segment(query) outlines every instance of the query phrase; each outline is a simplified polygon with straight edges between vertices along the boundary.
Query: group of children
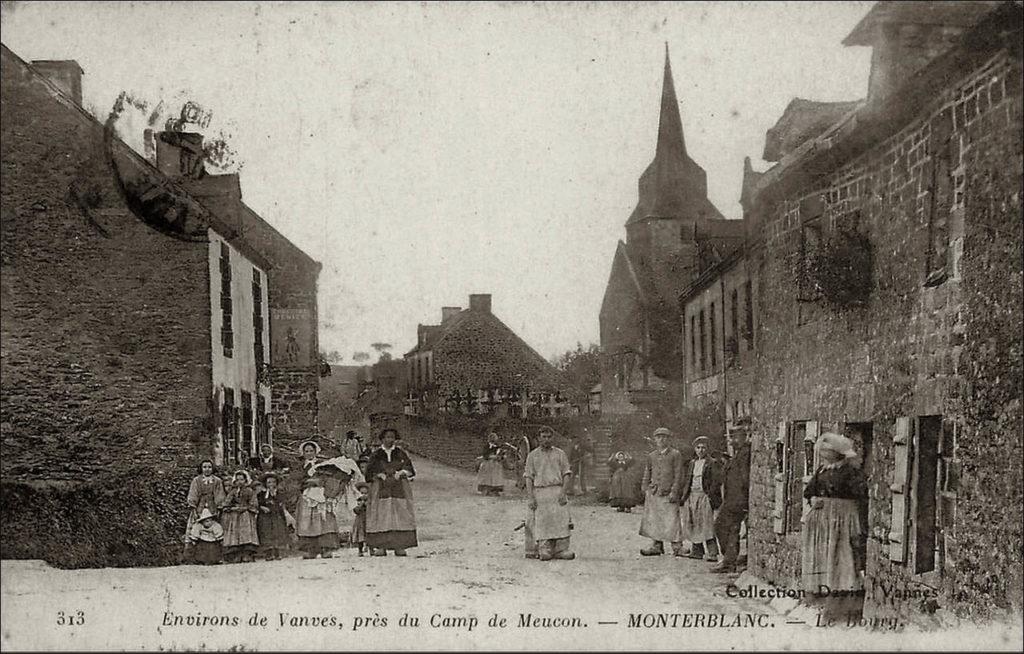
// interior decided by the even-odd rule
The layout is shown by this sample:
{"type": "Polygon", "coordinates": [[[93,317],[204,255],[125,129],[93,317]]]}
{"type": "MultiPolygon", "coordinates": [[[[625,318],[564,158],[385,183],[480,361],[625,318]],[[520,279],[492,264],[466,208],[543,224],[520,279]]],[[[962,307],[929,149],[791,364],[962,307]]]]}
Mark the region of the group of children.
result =
{"type": "MultiPolygon", "coordinates": [[[[227,489],[216,474],[212,460],[204,460],[199,467],[199,473],[191,482],[187,499],[190,510],[186,531],[186,561],[203,565],[254,561],[261,554],[267,561],[280,559],[291,547],[296,527],[295,519],[287,507],[280,474],[276,472],[266,472],[255,482],[248,470],[240,469],[234,473],[227,489]]],[[[353,511],[355,518],[349,536],[349,546],[358,547],[359,556],[363,556],[365,537],[365,517],[368,487],[364,482],[355,486],[359,494],[353,511]]]]}

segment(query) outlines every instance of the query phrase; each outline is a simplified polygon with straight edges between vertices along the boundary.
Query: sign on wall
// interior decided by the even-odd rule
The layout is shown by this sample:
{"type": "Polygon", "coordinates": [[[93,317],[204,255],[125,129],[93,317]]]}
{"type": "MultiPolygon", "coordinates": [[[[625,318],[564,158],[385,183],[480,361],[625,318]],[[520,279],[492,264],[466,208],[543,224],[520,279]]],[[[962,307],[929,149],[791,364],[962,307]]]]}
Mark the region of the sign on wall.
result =
{"type": "Polygon", "coordinates": [[[313,343],[312,320],[308,309],[271,309],[271,364],[275,367],[285,368],[290,367],[306,367],[312,365],[313,360],[312,355],[313,343]]]}

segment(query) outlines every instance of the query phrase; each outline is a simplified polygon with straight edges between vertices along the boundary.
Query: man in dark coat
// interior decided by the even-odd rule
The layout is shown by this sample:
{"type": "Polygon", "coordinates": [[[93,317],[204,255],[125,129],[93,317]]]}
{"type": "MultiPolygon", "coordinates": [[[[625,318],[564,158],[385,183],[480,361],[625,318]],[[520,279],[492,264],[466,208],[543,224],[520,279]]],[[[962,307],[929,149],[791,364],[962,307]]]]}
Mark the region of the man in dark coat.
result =
{"type": "Polygon", "coordinates": [[[722,554],[722,562],[711,570],[718,573],[728,573],[736,571],[739,552],[739,540],[740,524],[746,519],[748,510],[750,478],[750,448],[746,431],[738,430],[727,433],[727,439],[732,455],[725,465],[721,475],[722,493],[722,504],[715,522],[715,532],[722,554]]]}

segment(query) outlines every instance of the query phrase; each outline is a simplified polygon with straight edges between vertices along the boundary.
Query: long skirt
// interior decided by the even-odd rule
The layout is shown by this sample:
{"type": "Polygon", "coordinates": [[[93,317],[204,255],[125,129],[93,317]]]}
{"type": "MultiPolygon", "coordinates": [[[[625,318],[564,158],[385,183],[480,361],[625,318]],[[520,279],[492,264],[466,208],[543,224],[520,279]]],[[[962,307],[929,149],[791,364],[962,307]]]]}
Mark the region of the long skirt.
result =
{"type": "Polygon", "coordinates": [[[337,537],[338,529],[337,520],[334,512],[332,503],[316,503],[301,495],[296,506],[296,534],[300,537],[315,538],[327,534],[332,534],[337,537]]]}
{"type": "Polygon", "coordinates": [[[365,513],[355,516],[350,536],[350,543],[354,545],[357,544],[364,543],[366,539],[366,522],[365,513]]]}
{"type": "Polygon", "coordinates": [[[611,506],[618,508],[631,508],[637,504],[637,499],[634,490],[634,480],[626,470],[617,470],[611,477],[609,488],[609,502],[611,506]]]}
{"type": "Polygon", "coordinates": [[[260,513],[257,517],[257,530],[259,541],[262,547],[267,548],[286,548],[290,543],[290,538],[285,518],[282,512],[273,510],[268,514],[260,513]]]}
{"type": "Polygon", "coordinates": [[[862,537],[857,499],[820,498],[824,506],[809,511],[803,528],[802,565],[802,582],[804,590],[810,593],[828,592],[822,586],[832,590],[861,590],[862,583],[855,564],[854,543],[862,537]]]}
{"type": "Polygon", "coordinates": [[[258,545],[260,541],[258,536],[256,515],[247,511],[223,511],[221,515],[221,522],[224,530],[223,547],[232,547],[244,545],[258,545]]]}
{"type": "Polygon", "coordinates": [[[199,540],[192,547],[192,552],[193,562],[197,564],[206,565],[215,564],[220,562],[222,558],[222,545],[220,541],[203,541],[199,540]]]}
{"type": "Polygon", "coordinates": [[[366,513],[366,544],[372,548],[395,549],[406,549],[418,546],[413,500],[410,482],[406,479],[382,481],[376,478],[371,485],[366,513]]]}
{"type": "Polygon", "coordinates": [[[503,490],[504,486],[504,469],[500,461],[484,459],[481,464],[477,474],[477,487],[479,491],[496,490],[503,490]]]}
{"type": "Polygon", "coordinates": [[[687,540],[694,544],[701,543],[714,539],[714,513],[708,496],[702,491],[693,490],[680,508],[681,534],[683,540],[687,540]]]}
{"type": "Polygon", "coordinates": [[[640,534],[656,541],[681,542],[681,528],[678,504],[672,502],[669,496],[663,496],[647,491],[640,529],[640,534]]]}

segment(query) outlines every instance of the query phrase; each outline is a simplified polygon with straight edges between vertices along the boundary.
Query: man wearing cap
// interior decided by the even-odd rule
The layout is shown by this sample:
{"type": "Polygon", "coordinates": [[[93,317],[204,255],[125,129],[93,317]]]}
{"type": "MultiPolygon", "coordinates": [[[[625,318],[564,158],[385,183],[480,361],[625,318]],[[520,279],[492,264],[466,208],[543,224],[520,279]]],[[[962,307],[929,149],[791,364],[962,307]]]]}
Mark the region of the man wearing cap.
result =
{"type": "Polygon", "coordinates": [[[739,539],[740,525],[746,518],[748,510],[750,467],[750,449],[746,432],[742,430],[735,430],[727,433],[727,443],[732,453],[722,472],[722,505],[715,522],[715,533],[722,551],[722,562],[711,570],[718,573],[730,573],[736,570],[739,551],[739,539]]]}
{"type": "Polygon", "coordinates": [[[640,550],[645,557],[664,554],[664,542],[671,542],[674,554],[681,552],[681,529],[678,502],[678,484],[682,463],[682,455],[678,450],[669,446],[668,441],[673,432],[663,426],[654,431],[655,450],[648,454],[641,485],[646,494],[643,516],[640,527],[640,535],[650,538],[653,542],[647,547],[640,550]]]}
{"type": "Polygon", "coordinates": [[[688,557],[696,559],[706,558],[710,561],[717,561],[718,549],[714,531],[714,514],[721,505],[721,493],[718,478],[718,467],[708,456],[708,437],[698,436],[693,443],[695,457],[681,467],[681,478],[678,484],[680,495],[680,517],[682,529],[682,539],[692,542],[692,547],[688,557]]]}
{"type": "Polygon", "coordinates": [[[526,558],[571,560],[576,557],[570,550],[570,516],[567,496],[572,484],[572,477],[568,458],[564,451],[553,446],[554,431],[545,425],[539,432],[539,447],[531,451],[527,457],[524,474],[528,500],[528,510],[525,532],[526,558]]]}

